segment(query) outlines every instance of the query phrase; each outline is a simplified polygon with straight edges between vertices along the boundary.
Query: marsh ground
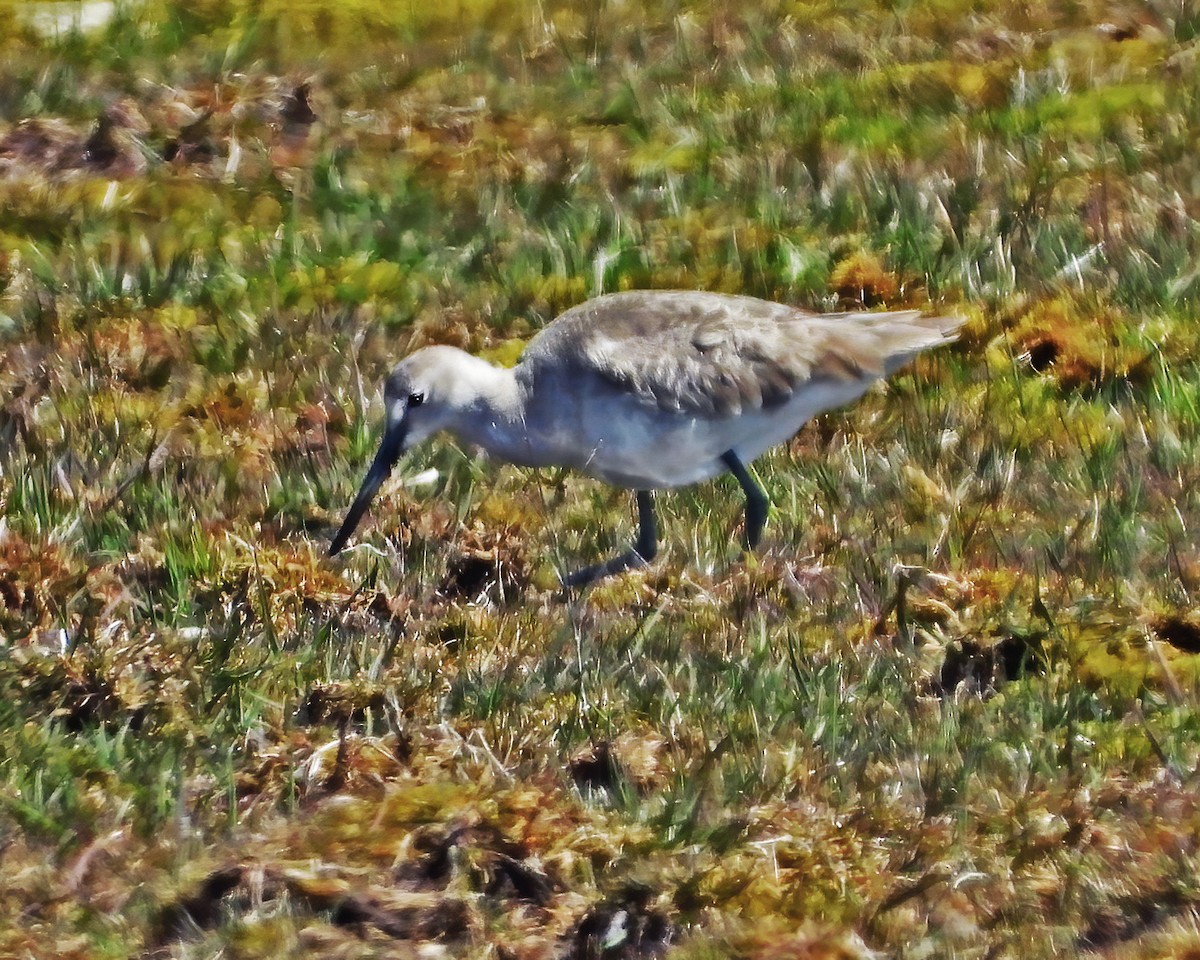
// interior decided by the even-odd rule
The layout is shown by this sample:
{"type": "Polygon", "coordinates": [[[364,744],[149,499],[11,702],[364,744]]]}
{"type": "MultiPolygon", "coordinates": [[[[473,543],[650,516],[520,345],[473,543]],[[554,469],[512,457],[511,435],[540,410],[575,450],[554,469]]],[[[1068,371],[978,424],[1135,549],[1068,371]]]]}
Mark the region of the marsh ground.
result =
{"type": "Polygon", "coordinates": [[[101,27],[46,36],[42,5],[0,1],[0,953],[13,956],[831,957],[1176,956],[1199,951],[1197,749],[1200,660],[1200,380],[1197,369],[1200,221],[1198,17],[1184,4],[966,2],[559,3],[453,0],[444,4],[179,2],[119,5],[101,27]],[[503,358],[560,310],[600,291],[653,285],[743,292],[821,309],[864,305],[964,311],[966,335],[850,408],[823,417],[757,466],[775,507],[760,556],[737,556],[740,498],[725,480],[661,498],[665,556],[564,604],[556,572],[621,546],[633,533],[628,497],[567,473],[516,471],[439,442],[411,457],[346,555],[327,561],[323,549],[371,454],[381,374],[413,345],[447,341],[503,358]]]}

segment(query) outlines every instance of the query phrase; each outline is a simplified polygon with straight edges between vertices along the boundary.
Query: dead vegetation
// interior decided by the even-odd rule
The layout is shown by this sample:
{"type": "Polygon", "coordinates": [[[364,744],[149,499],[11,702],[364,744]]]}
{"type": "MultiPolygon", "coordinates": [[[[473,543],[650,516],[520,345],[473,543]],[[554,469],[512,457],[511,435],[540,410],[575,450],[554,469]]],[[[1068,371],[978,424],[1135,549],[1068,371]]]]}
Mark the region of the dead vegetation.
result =
{"type": "Polygon", "coordinates": [[[748,7],[477,2],[437,6],[215,2],[119,5],[98,32],[47,33],[35,7],[0,0],[0,223],[0,917],[0,955],[65,957],[492,956],[516,960],[673,957],[1192,956],[1197,950],[1199,604],[1200,394],[1197,385],[1196,18],[1182,8],[1084,4],[753,4],[748,7]],[[663,497],[664,557],[564,604],[556,577],[567,558],[611,553],[632,531],[623,500],[567,473],[506,470],[444,443],[414,454],[383,492],[357,547],[333,563],[324,549],[373,449],[379,376],[400,353],[426,342],[453,342],[510,363],[529,334],[561,310],[603,291],[654,287],[741,291],[819,309],[910,306],[967,313],[962,342],[808,428],[761,470],[775,510],[762,553],[743,559],[730,539],[738,508],[723,481],[663,497]]]}

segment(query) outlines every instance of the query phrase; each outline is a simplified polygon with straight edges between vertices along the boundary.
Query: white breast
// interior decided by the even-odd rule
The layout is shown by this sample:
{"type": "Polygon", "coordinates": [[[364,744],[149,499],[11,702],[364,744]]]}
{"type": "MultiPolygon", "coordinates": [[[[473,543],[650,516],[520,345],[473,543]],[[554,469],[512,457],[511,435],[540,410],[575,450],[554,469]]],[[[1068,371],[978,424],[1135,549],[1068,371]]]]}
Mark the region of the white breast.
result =
{"type": "Polygon", "coordinates": [[[564,459],[582,471],[616,485],[639,489],[654,489],[684,486],[727,471],[719,457],[732,449],[743,463],[749,463],[769,448],[790,438],[814,415],[856,400],[869,386],[870,380],[854,381],[815,381],[804,386],[786,403],[769,410],[756,409],[726,418],[707,418],[671,413],[623,398],[621,402],[598,402],[588,407],[570,451],[564,451],[564,459]]]}

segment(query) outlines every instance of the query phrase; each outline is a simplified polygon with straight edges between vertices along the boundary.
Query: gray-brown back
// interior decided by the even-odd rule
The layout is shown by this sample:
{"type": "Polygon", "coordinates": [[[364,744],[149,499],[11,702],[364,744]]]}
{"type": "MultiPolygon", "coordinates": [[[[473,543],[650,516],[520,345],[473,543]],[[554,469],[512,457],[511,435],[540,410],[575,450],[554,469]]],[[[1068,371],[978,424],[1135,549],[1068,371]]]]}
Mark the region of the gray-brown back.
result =
{"type": "Polygon", "coordinates": [[[595,373],[645,402],[669,411],[709,417],[733,416],[749,409],[774,407],[787,401],[800,385],[815,379],[862,380],[886,375],[921,350],[949,342],[961,320],[923,317],[916,312],[814,314],[786,305],[749,297],[692,291],[632,291],[601,296],[567,310],[533,339],[521,357],[518,372],[534,378],[549,367],[595,373]]]}

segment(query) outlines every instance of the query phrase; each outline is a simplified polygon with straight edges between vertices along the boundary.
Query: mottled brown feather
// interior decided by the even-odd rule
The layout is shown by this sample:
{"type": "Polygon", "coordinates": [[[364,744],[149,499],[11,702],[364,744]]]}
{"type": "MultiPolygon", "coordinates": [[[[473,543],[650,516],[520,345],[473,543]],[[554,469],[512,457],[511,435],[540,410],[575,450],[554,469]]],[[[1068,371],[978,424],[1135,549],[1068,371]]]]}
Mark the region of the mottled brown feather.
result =
{"type": "Polygon", "coordinates": [[[602,296],[566,311],[531,342],[521,359],[522,366],[572,363],[596,373],[664,410],[703,416],[732,416],[748,409],[774,407],[787,401],[801,384],[817,379],[852,380],[885,376],[923,349],[949,342],[961,322],[958,318],[922,317],[916,312],[813,314],[791,306],[747,297],[689,291],[635,291],[602,296]]]}

